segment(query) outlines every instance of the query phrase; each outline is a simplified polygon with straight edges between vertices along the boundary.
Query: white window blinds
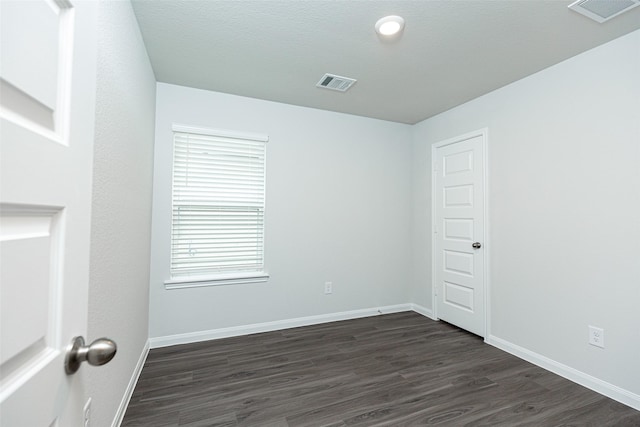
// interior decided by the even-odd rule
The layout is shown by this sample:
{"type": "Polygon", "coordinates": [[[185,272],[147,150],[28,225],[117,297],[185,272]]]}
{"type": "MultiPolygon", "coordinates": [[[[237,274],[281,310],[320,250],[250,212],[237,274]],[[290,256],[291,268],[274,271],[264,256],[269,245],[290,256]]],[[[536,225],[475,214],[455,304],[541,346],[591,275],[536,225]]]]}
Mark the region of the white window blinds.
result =
{"type": "Polygon", "coordinates": [[[176,131],[174,127],[173,193],[171,243],[171,278],[237,273],[260,272],[264,267],[265,159],[267,137],[247,137],[223,132],[209,131],[198,133],[176,131]]]}

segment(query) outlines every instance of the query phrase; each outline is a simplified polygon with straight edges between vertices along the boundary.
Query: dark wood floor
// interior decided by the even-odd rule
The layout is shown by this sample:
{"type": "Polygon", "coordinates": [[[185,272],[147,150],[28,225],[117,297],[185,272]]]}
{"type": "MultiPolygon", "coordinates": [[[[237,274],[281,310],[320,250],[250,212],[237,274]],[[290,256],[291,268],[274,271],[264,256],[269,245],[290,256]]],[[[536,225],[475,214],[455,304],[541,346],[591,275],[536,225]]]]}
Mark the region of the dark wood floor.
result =
{"type": "Polygon", "coordinates": [[[412,426],[427,425],[460,426],[640,426],[640,412],[598,394],[483,343],[481,339],[445,323],[432,321],[415,313],[409,312],[332,323],[152,350],[145,365],[126,414],[122,426],[261,426],[412,426]]]}

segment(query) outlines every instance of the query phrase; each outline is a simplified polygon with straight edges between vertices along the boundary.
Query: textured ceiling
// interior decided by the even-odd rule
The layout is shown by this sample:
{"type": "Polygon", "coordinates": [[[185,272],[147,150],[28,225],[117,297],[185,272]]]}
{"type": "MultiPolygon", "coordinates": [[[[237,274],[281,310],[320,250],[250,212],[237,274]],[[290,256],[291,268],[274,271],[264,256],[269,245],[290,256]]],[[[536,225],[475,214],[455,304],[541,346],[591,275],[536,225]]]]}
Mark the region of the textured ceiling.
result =
{"type": "Polygon", "coordinates": [[[640,28],[640,6],[601,25],[568,9],[569,0],[405,1],[294,1],[161,0],[157,1],[134,0],[133,5],[157,80],[168,83],[412,124],[427,118],[632,31],[640,28]],[[399,14],[407,20],[403,37],[395,43],[381,43],[374,31],[374,24],[381,16],[399,14]],[[314,85],[326,72],[358,79],[357,83],[345,94],[318,88],[314,85]]]}

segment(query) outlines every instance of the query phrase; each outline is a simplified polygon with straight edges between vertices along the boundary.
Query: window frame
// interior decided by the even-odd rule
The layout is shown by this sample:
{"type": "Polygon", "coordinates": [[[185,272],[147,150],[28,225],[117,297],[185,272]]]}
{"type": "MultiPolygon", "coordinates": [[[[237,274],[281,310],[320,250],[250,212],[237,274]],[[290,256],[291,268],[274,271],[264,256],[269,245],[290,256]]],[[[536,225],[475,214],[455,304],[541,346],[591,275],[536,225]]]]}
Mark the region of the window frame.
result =
{"type": "Polygon", "coordinates": [[[171,222],[169,230],[170,248],[173,244],[173,228],[174,194],[175,144],[175,133],[183,133],[263,142],[265,146],[264,161],[264,175],[263,182],[265,187],[263,199],[262,254],[262,271],[230,271],[218,273],[208,273],[171,277],[171,266],[172,254],[170,249],[169,258],[169,274],[170,278],[164,281],[165,289],[175,289],[237,284],[266,282],[269,278],[265,263],[266,257],[265,239],[266,235],[266,145],[269,140],[268,136],[263,134],[197,127],[173,123],[172,128],[172,154],[171,163],[172,167],[171,174],[170,212],[171,222]]]}

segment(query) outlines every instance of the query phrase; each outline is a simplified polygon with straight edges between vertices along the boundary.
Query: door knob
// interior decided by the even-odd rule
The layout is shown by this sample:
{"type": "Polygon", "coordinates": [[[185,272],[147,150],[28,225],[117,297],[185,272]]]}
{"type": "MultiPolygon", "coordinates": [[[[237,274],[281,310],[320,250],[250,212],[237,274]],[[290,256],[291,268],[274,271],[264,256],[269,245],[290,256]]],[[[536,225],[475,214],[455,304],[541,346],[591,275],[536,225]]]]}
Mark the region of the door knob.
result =
{"type": "Polygon", "coordinates": [[[481,248],[481,246],[482,246],[480,242],[475,242],[472,244],[472,248],[477,249],[481,248]]]}
{"type": "Polygon", "coordinates": [[[87,346],[85,346],[84,337],[78,336],[73,338],[68,348],[65,358],[65,372],[69,375],[74,374],[79,368],[82,362],[86,361],[91,365],[96,366],[100,366],[105,364],[112,360],[115,355],[117,350],[117,346],[115,342],[107,338],[103,338],[97,339],[87,346]]]}

